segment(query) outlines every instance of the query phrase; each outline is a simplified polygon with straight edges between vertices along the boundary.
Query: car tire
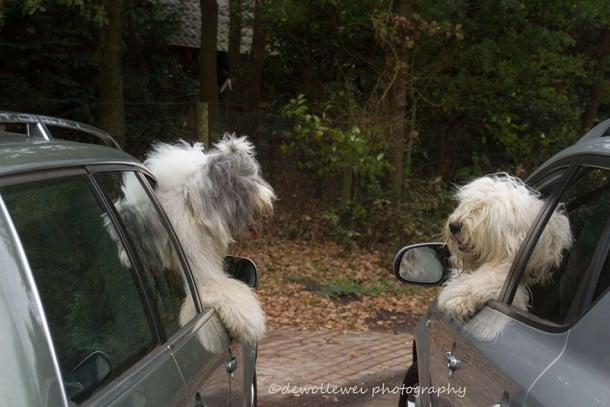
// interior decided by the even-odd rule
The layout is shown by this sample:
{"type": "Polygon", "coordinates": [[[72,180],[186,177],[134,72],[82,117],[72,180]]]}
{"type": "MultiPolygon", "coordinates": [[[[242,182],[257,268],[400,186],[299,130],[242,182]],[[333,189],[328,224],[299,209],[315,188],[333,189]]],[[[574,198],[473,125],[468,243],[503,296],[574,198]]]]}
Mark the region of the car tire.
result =
{"type": "Polygon", "coordinates": [[[398,407],[407,407],[416,405],[414,396],[412,391],[408,391],[405,389],[417,387],[419,385],[418,368],[416,360],[407,370],[404,378],[399,400],[398,407]]]}

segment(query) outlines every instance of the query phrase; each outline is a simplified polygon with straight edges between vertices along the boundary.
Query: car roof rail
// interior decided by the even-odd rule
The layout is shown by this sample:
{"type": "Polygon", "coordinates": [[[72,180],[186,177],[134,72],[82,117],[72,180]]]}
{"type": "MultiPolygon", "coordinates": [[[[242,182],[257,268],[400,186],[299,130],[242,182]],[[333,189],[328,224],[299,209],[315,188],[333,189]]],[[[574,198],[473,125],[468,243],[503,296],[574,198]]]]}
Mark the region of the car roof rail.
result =
{"type": "Polygon", "coordinates": [[[606,137],[610,137],[610,119],[607,119],[594,127],[590,130],[577,141],[579,142],[599,138],[606,137]]]}
{"type": "MultiPolygon", "coordinates": [[[[49,140],[56,138],[60,139],[62,137],[53,137],[52,130],[48,127],[60,127],[65,129],[74,130],[90,135],[107,146],[121,150],[120,146],[109,133],[90,125],[76,121],[42,115],[23,113],[0,111],[0,125],[15,124],[20,124],[24,126],[23,134],[30,138],[49,140]]],[[[88,142],[85,138],[82,142],[88,142]]]]}

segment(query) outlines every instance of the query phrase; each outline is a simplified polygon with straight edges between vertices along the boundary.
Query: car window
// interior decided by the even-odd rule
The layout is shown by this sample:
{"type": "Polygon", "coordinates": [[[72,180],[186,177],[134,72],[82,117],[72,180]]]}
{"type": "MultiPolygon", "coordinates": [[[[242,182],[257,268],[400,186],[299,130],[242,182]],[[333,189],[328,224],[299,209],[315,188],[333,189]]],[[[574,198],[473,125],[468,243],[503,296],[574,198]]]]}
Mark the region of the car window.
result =
{"type": "Polygon", "coordinates": [[[112,226],[107,224],[107,215],[96,198],[85,176],[46,180],[2,188],[1,193],[16,228],[35,279],[50,329],[68,397],[77,402],[84,400],[104,381],[116,377],[153,349],[158,342],[143,296],[128,260],[120,257],[112,226]]]}
{"type": "Polygon", "coordinates": [[[573,246],[565,255],[559,270],[554,270],[551,280],[545,283],[531,288],[532,300],[530,313],[559,325],[569,324],[578,318],[588,309],[588,305],[607,288],[608,272],[609,263],[606,259],[608,251],[608,236],[610,205],[609,171],[597,168],[583,168],[561,199],[569,219],[573,238],[573,246]]]}
{"type": "Polygon", "coordinates": [[[592,298],[592,302],[596,302],[600,298],[607,292],[610,287],[610,256],[606,256],[606,260],[598,281],[595,287],[592,298]]]}
{"type": "Polygon", "coordinates": [[[95,177],[103,191],[114,205],[125,229],[131,246],[135,248],[137,259],[142,268],[145,282],[167,336],[173,334],[182,326],[194,318],[196,314],[194,302],[187,284],[186,274],[179,259],[176,248],[158,210],[152,203],[143,186],[133,172],[97,173],[95,177]]]}

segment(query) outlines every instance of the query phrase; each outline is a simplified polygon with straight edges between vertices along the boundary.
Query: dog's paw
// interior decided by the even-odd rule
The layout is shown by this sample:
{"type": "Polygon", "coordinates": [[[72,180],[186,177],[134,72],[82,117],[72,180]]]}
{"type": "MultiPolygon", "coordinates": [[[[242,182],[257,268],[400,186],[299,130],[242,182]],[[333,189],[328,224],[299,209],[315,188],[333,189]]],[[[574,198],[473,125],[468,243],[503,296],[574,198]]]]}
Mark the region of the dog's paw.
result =
{"type": "Polygon", "coordinates": [[[455,319],[461,322],[466,322],[482,308],[484,304],[481,304],[473,300],[472,296],[467,293],[449,289],[450,290],[445,289],[439,294],[438,301],[438,308],[443,312],[455,319]]]}
{"type": "Polygon", "coordinates": [[[263,338],[265,331],[265,316],[254,291],[243,282],[229,278],[207,287],[202,294],[204,302],[215,310],[232,338],[242,343],[255,343],[259,341],[263,338]]]}

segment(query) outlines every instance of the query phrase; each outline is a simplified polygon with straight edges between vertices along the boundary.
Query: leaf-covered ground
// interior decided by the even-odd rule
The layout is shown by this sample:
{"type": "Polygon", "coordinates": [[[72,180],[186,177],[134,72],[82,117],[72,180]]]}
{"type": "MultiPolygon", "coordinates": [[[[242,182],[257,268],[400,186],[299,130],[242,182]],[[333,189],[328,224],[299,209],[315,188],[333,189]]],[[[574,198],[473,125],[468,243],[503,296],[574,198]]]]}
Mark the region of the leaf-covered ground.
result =
{"type": "MultiPolygon", "coordinates": [[[[258,294],[267,316],[268,324],[294,327],[301,330],[365,331],[373,329],[395,331],[411,330],[435,294],[437,290],[406,286],[398,282],[392,274],[392,259],[390,255],[377,249],[354,249],[347,251],[344,247],[329,239],[316,238],[314,234],[307,234],[291,238],[291,226],[301,221],[291,215],[277,213],[266,227],[260,240],[235,245],[232,250],[234,254],[251,258],[257,264],[260,276],[258,294]]],[[[308,229],[316,225],[309,220],[308,229]]]]}

